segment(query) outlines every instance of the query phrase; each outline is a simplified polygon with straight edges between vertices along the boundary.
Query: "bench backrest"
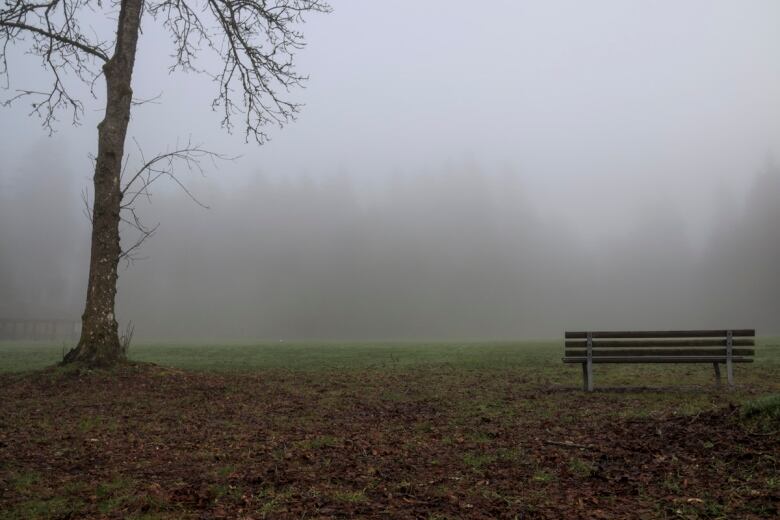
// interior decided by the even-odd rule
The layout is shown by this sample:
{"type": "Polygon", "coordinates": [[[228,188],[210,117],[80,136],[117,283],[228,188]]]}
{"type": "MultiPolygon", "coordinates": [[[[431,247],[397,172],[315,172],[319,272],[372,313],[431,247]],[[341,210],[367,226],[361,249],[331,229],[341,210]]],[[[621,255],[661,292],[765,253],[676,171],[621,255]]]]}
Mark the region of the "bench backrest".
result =
{"type": "Polygon", "coordinates": [[[589,345],[593,358],[600,358],[604,360],[625,361],[642,361],[643,357],[648,361],[671,361],[684,359],[688,361],[725,361],[729,356],[735,361],[747,359],[755,354],[754,347],[755,329],[736,329],[732,330],[687,330],[663,331],[565,331],[565,358],[587,358],[589,345]]]}

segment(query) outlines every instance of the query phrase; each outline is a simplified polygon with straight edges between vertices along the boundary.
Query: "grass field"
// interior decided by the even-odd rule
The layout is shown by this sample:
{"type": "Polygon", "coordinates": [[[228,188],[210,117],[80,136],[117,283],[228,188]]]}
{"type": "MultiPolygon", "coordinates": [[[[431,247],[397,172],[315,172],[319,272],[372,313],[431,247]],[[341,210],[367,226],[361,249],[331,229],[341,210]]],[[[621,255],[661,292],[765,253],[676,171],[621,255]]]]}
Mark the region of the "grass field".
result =
{"type": "MultiPolygon", "coordinates": [[[[446,366],[469,369],[499,369],[543,371],[560,382],[579,377],[578,366],[564,367],[560,360],[562,356],[562,340],[541,341],[508,342],[354,343],[240,343],[213,345],[205,344],[151,343],[132,345],[129,355],[132,360],[191,370],[220,371],[249,371],[275,369],[315,371],[336,369],[425,368],[446,366]]],[[[66,348],[62,343],[0,341],[0,372],[13,372],[42,369],[60,361],[66,348]]],[[[758,338],[756,349],[756,363],[743,367],[753,373],[756,367],[771,369],[780,367],[780,338],[758,338]]],[[[613,375],[634,370],[630,367],[600,366],[596,368],[597,374],[611,380],[613,375]]],[[[648,374],[658,370],[664,380],[669,367],[646,365],[636,368],[639,373],[648,374]]],[[[701,366],[693,366],[691,372],[700,372],[708,379],[711,371],[701,366]]]]}
{"type": "Polygon", "coordinates": [[[777,399],[764,396],[780,393],[780,341],[765,337],[756,348],[756,363],[736,366],[736,389],[715,388],[710,365],[596,365],[594,394],[582,393],[580,367],[561,363],[562,342],[389,344],[133,345],[131,359],[158,365],[135,364],[114,372],[43,369],[61,359],[61,344],[0,344],[0,519],[62,518],[774,518],[780,511],[780,414],[777,399]]]}
{"type": "MultiPolygon", "coordinates": [[[[547,341],[545,342],[497,343],[374,343],[352,344],[330,343],[239,343],[219,345],[169,344],[145,344],[133,345],[130,350],[130,359],[190,370],[223,371],[248,371],[272,369],[311,370],[391,368],[415,368],[449,365],[460,368],[505,368],[548,365],[560,368],[561,342],[547,341]]],[[[62,360],[63,344],[40,342],[18,343],[0,342],[0,371],[16,371],[40,369],[62,360]]],[[[780,364],[780,350],[774,358],[780,364]]]]}

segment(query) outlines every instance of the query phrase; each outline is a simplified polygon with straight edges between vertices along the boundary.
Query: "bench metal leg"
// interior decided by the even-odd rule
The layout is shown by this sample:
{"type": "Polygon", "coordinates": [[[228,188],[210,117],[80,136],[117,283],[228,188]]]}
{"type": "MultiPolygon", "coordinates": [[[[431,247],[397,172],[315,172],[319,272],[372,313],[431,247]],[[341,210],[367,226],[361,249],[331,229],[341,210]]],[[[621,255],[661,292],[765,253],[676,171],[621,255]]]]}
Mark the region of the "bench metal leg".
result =
{"type": "Polygon", "coordinates": [[[583,386],[583,391],[588,391],[588,376],[587,367],[586,363],[582,363],[581,366],[582,366],[583,386]]]}
{"type": "Polygon", "coordinates": [[[588,332],[586,336],[587,354],[587,359],[586,363],[587,367],[587,391],[592,393],[593,389],[593,374],[592,370],[593,356],[593,340],[592,333],[588,332]]]}
{"type": "Polygon", "coordinates": [[[714,370],[715,374],[716,384],[717,386],[721,386],[721,374],[719,366],[719,363],[715,362],[717,363],[713,363],[714,370]]]}
{"type": "Polygon", "coordinates": [[[727,359],[726,364],[727,372],[727,376],[729,387],[734,387],[733,378],[733,363],[732,359],[733,353],[733,333],[730,329],[727,332],[727,359]]]}
{"type": "Polygon", "coordinates": [[[590,360],[586,363],[587,371],[587,391],[592,393],[593,389],[593,379],[592,360],[590,360]]]}

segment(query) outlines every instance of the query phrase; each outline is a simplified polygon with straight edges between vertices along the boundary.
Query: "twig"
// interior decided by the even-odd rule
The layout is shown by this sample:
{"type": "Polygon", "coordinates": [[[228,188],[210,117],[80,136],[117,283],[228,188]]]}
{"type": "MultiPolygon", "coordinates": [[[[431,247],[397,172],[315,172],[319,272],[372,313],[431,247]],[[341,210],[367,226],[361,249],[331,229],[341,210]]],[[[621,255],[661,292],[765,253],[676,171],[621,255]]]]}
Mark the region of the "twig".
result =
{"type": "Polygon", "coordinates": [[[776,436],[780,435],[780,430],[776,430],[771,432],[765,433],[754,432],[748,431],[748,435],[754,436],[765,437],[776,436]]]}
{"type": "Polygon", "coordinates": [[[597,447],[593,445],[580,444],[574,443],[567,441],[557,441],[545,439],[541,441],[545,444],[563,447],[569,448],[588,449],[596,449],[597,447]]]}

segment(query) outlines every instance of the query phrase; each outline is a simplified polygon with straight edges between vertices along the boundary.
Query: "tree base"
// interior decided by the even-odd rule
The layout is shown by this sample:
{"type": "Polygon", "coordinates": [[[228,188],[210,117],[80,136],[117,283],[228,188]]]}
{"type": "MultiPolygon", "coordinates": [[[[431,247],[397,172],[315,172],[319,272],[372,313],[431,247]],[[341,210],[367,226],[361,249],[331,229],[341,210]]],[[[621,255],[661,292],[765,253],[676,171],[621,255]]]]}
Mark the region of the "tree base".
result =
{"type": "Polygon", "coordinates": [[[61,366],[76,364],[89,368],[106,368],[125,363],[127,358],[118,341],[114,345],[110,344],[104,345],[90,345],[81,343],[67,353],[59,364],[61,366]]]}

